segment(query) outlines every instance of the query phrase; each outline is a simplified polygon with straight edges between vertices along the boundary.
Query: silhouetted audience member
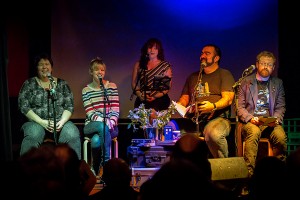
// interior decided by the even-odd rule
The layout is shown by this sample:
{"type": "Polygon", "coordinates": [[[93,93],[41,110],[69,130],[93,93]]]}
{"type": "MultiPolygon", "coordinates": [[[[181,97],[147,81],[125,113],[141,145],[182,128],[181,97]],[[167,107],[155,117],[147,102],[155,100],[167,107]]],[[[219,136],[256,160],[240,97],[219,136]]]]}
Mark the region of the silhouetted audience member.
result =
{"type": "Polygon", "coordinates": [[[38,200],[43,199],[48,200],[59,199],[63,199],[68,198],[67,191],[65,185],[65,177],[63,167],[60,161],[54,152],[54,146],[48,145],[44,145],[39,147],[34,147],[19,157],[18,161],[20,166],[19,177],[16,183],[19,186],[17,191],[12,195],[17,195],[14,197],[21,197],[25,199],[38,200]]]}
{"type": "Polygon", "coordinates": [[[209,163],[208,158],[209,151],[205,141],[200,140],[195,134],[184,134],[175,144],[173,150],[171,154],[171,159],[175,160],[184,158],[189,160],[191,161],[201,168],[205,173],[210,180],[212,175],[212,174],[210,161],[209,163]]]}
{"type": "Polygon", "coordinates": [[[286,159],[287,175],[287,186],[288,190],[287,195],[287,199],[292,199],[299,195],[299,189],[300,171],[300,147],[297,148],[297,149],[293,151],[288,155],[286,159]]]}
{"type": "Polygon", "coordinates": [[[233,199],[235,198],[225,191],[218,188],[207,178],[207,176],[204,171],[191,161],[187,159],[177,159],[175,160],[171,160],[166,163],[155,173],[151,179],[149,179],[142,184],[140,190],[139,200],[160,200],[173,199],[171,200],[180,199],[223,199],[221,200],[229,199],[233,199]]]}
{"type": "Polygon", "coordinates": [[[131,186],[130,184],[131,180],[131,171],[129,166],[123,159],[119,158],[112,158],[106,162],[103,168],[103,174],[102,179],[105,183],[105,184],[102,190],[89,196],[88,200],[109,200],[120,199],[133,200],[137,200],[138,195],[138,191],[134,190],[131,186]]]}
{"type": "MultiPolygon", "coordinates": [[[[74,200],[74,198],[81,199],[87,197],[90,193],[94,187],[96,183],[96,178],[89,165],[83,160],[79,160],[77,155],[74,149],[71,148],[68,144],[64,143],[60,144],[55,145],[55,154],[61,162],[62,165],[64,170],[65,180],[66,187],[68,191],[73,197],[74,200]]],[[[69,199],[72,196],[68,196],[69,199]]]]}
{"type": "Polygon", "coordinates": [[[249,199],[257,200],[276,199],[285,199],[287,195],[287,172],[286,163],[275,156],[265,157],[257,161],[256,167],[255,167],[253,175],[251,178],[249,188],[249,199]]]}
{"type": "Polygon", "coordinates": [[[20,171],[21,173],[19,162],[15,160],[11,161],[4,161],[0,162],[0,169],[2,173],[1,179],[2,183],[0,189],[0,193],[2,197],[2,199],[5,198],[16,199],[20,193],[19,192],[19,178],[21,177],[20,171]]]}
{"type": "MultiPolygon", "coordinates": [[[[74,149],[69,146],[69,144],[60,143],[56,145],[42,145],[39,147],[34,147],[19,157],[15,164],[11,164],[17,175],[11,176],[19,187],[17,192],[12,193],[12,197],[29,199],[34,200],[38,200],[42,199],[46,200],[61,199],[65,199],[80,200],[85,199],[93,188],[96,182],[96,178],[90,168],[82,168],[82,163],[83,161],[79,160],[78,155],[74,149]]],[[[12,185],[10,181],[8,185],[12,185]]]]}

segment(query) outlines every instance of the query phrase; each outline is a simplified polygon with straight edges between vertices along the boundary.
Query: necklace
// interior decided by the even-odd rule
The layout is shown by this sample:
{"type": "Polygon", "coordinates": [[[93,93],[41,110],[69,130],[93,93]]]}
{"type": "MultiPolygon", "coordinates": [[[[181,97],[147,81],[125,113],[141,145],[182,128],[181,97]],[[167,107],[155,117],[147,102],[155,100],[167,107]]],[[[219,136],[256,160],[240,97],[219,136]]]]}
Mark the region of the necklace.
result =
{"type": "Polygon", "coordinates": [[[46,90],[47,89],[51,89],[51,86],[49,81],[45,82],[41,81],[41,78],[40,80],[37,76],[36,79],[38,83],[42,88],[46,90]]]}

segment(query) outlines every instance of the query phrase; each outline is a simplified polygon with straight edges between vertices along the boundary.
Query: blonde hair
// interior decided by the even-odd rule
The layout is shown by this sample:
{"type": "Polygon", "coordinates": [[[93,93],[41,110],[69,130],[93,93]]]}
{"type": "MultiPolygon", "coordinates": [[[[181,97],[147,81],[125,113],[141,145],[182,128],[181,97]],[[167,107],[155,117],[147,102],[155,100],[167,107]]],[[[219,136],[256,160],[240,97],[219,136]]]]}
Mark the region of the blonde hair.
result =
{"type": "Polygon", "coordinates": [[[97,57],[93,59],[92,59],[89,66],[89,71],[92,72],[95,70],[95,66],[100,65],[105,69],[103,70],[106,70],[106,66],[102,59],[98,57],[97,57]]]}

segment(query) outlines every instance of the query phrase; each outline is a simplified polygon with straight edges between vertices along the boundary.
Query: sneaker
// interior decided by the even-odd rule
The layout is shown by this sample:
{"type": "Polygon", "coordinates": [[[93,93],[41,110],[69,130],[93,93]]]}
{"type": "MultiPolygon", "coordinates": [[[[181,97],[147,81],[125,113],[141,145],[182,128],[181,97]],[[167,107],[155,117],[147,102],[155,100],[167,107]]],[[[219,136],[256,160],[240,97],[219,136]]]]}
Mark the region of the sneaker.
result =
{"type": "Polygon", "coordinates": [[[102,178],[101,176],[96,176],[96,183],[99,184],[105,184],[105,183],[102,178]]]}

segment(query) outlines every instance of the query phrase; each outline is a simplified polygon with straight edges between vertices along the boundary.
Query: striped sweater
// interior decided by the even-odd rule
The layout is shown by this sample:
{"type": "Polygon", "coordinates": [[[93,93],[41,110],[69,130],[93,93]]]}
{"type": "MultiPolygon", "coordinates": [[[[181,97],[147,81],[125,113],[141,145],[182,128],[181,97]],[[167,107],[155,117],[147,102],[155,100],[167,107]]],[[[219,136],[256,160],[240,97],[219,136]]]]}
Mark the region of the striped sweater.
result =
{"type": "Polygon", "coordinates": [[[92,121],[103,121],[104,117],[111,120],[115,121],[116,125],[119,117],[120,108],[119,110],[119,99],[118,90],[116,84],[111,82],[107,81],[104,87],[105,87],[106,95],[103,89],[97,89],[93,88],[88,85],[82,89],[82,96],[83,104],[86,114],[85,125],[92,121]],[[104,116],[104,108],[106,111],[106,116],[104,116]],[[105,96],[107,96],[107,100],[106,101],[105,96]]]}

